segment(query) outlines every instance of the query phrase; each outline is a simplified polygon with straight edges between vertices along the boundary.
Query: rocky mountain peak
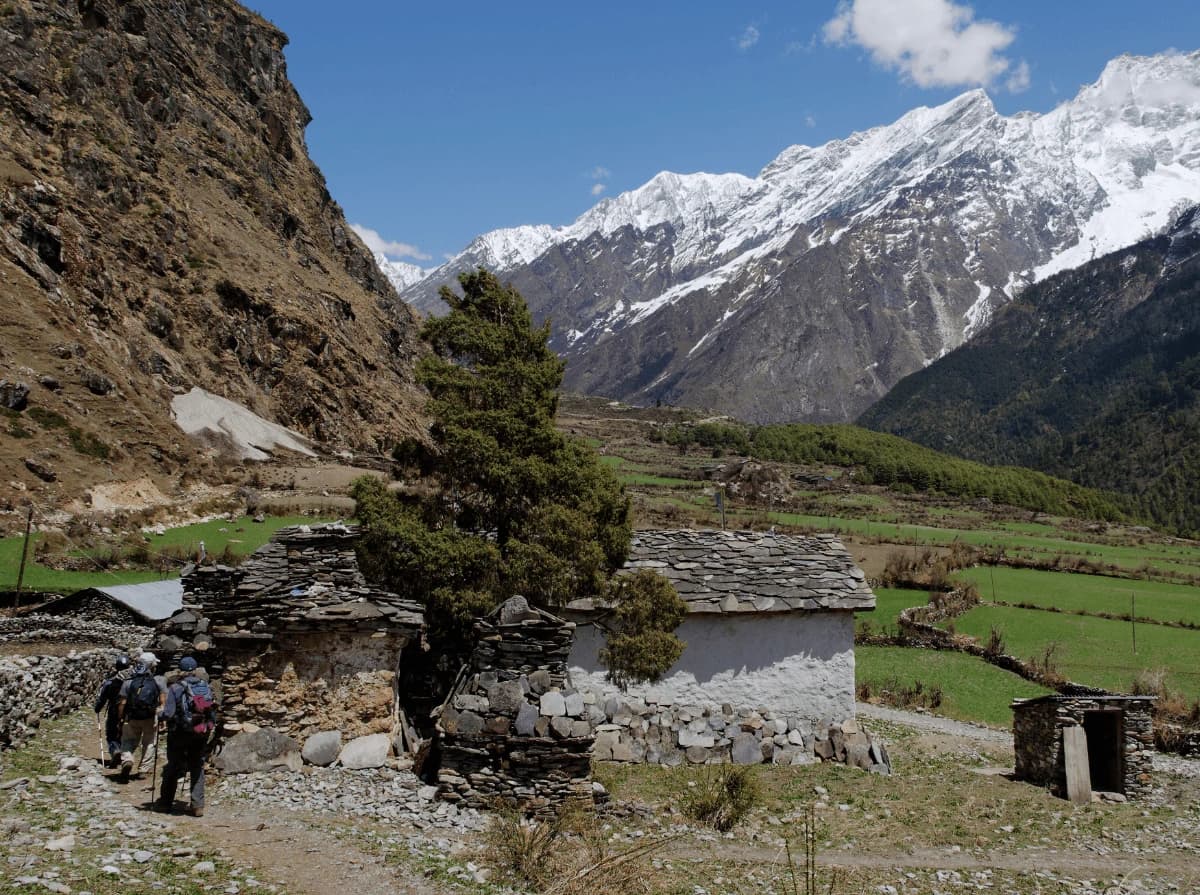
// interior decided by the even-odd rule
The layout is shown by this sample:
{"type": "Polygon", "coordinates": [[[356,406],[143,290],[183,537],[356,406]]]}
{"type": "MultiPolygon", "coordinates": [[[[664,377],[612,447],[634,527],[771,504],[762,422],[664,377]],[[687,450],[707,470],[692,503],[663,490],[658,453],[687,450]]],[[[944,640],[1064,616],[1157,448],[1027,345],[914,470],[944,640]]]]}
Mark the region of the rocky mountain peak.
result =
{"type": "Polygon", "coordinates": [[[287,78],[283,32],[231,0],[178,0],[168,3],[90,0],[69,4],[22,0],[0,9],[0,274],[6,310],[0,347],[0,378],[32,384],[26,406],[2,422],[13,435],[0,444],[7,486],[40,490],[49,501],[108,479],[150,474],[168,489],[181,473],[203,474],[206,462],[170,418],[172,399],[197,387],[243,405],[265,419],[291,427],[327,448],[375,451],[417,428],[419,399],[410,373],[417,350],[414,318],[351,230],[307,153],[303,131],[311,116],[287,78]],[[27,473],[26,457],[55,472],[55,480],[27,473]]]}

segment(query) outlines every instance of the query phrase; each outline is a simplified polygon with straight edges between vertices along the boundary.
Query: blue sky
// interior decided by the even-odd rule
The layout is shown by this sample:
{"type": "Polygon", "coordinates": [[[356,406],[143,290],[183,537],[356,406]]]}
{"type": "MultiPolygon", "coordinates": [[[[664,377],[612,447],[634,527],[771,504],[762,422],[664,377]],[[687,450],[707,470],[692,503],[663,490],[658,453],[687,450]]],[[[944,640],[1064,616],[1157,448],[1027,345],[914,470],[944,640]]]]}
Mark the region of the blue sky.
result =
{"type": "Polygon", "coordinates": [[[350,222],[376,231],[392,257],[431,267],[485,230],[527,223],[566,224],[601,198],[638,186],[661,170],[756,173],[787,145],[815,145],[893,120],[917,105],[936,105],[974,86],[986,86],[1000,112],[1047,111],[1096,78],[1107,60],[1122,53],[1147,54],[1200,46],[1200,2],[1183,0],[1135,3],[1124,0],[980,0],[968,4],[944,0],[795,0],[791,3],[627,2],[394,3],[378,0],[249,0],[249,5],[289,34],[288,72],[314,117],[307,131],[309,149],[350,222]]]}

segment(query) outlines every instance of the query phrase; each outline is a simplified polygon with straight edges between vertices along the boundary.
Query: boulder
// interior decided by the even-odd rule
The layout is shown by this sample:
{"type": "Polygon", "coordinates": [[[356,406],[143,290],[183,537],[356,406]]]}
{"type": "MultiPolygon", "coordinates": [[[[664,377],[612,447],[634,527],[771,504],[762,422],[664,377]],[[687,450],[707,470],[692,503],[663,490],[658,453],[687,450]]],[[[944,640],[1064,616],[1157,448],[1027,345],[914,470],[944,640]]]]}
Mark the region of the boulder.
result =
{"type": "Polygon", "coordinates": [[[229,740],[214,761],[215,767],[224,773],[231,774],[261,772],[283,767],[298,772],[302,766],[300,747],[295,740],[279,731],[271,728],[261,728],[252,732],[241,732],[229,740]]]}
{"type": "Polygon", "coordinates": [[[304,761],[317,766],[327,766],[333,763],[337,758],[342,746],[342,735],[340,731],[323,731],[308,737],[304,743],[301,755],[304,761]]]}
{"type": "Polygon", "coordinates": [[[550,691],[541,695],[540,700],[540,714],[552,717],[566,715],[566,709],[565,700],[561,691],[550,691]]]}
{"type": "Polygon", "coordinates": [[[731,756],[733,763],[745,765],[762,763],[763,758],[762,745],[761,741],[749,732],[740,734],[733,739],[731,756]]]}
{"type": "Polygon", "coordinates": [[[487,698],[492,711],[508,715],[515,715],[520,707],[525,704],[523,688],[517,680],[499,682],[487,688],[487,698]]]}
{"type": "Polygon", "coordinates": [[[342,767],[349,769],[381,768],[386,762],[391,750],[391,745],[389,736],[385,734],[374,734],[355,738],[343,747],[339,756],[339,760],[342,767]]]}
{"type": "Polygon", "coordinates": [[[40,479],[47,482],[54,482],[57,478],[56,472],[48,465],[34,458],[24,458],[24,464],[28,470],[40,479]]]}
{"type": "Polygon", "coordinates": [[[527,702],[522,704],[518,710],[515,722],[516,735],[529,737],[535,735],[535,724],[539,716],[538,708],[527,702]]]}
{"type": "Polygon", "coordinates": [[[22,382],[11,382],[5,379],[0,379],[0,406],[13,411],[21,411],[25,409],[30,389],[28,385],[22,382]]]}

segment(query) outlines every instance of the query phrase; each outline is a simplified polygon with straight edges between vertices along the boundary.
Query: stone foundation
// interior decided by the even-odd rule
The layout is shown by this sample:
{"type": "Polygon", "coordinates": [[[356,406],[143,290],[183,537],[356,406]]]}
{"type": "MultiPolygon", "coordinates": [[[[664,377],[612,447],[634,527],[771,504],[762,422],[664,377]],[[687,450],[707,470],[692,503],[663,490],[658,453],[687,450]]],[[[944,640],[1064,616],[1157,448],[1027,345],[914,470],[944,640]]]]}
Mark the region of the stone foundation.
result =
{"type": "MultiPolygon", "coordinates": [[[[1014,702],[1015,778],[1050,788],[1057,795],[1066,796],[1066,778],[1062,729],[1073,726],[1085,726],[1092,713],[1101,713],[1119,732],[1118,741],[1112,744],[1114,759],[1120,764],[1113,780],[1121,785],[1117,791],[1132,799],[1146,795],[1150,791],[1154,740],[1152,714],[1154,697],[1108,696],[1089,695],[1085,696],[1048,696],[1014,702]]],[[[1093,789],[1108,789],[1094,784],[1093,789]]],[[[1094,747],[1089,740],[1089,754],[1094,747]]]]}

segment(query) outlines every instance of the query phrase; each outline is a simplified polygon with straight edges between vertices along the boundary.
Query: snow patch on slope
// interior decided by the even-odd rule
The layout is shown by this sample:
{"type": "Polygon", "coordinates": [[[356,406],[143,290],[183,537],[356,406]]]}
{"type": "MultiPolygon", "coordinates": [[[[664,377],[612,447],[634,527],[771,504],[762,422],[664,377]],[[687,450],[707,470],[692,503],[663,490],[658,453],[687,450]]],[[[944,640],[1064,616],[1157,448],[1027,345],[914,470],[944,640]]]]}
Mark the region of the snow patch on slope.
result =
{"type": "Polygon", "coordinates": [[[171,403],[172,414],[177,425],[188,435],[207,440],[211,439],[233,449],[239,459],[254,460],[268,460],[275,449],[283,448],[308,456],[316,456],[310,442],[303,436],[285,427],[262,418],[240,404],[208,392],[198,387],[194,387],[187,394],[174,397],[171,403]]]}

